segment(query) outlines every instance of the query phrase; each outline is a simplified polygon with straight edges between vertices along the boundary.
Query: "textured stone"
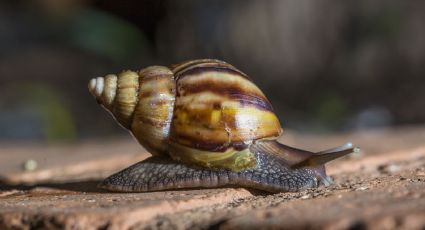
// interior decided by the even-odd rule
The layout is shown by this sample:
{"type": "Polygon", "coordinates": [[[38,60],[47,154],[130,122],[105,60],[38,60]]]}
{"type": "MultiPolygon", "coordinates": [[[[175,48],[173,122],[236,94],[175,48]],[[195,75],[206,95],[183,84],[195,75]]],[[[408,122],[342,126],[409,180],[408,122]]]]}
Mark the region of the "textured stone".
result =
{"type": "Polygon", "coordinates": [[[408,128],[393,131],[384,130],[333,136],[308,136],[289,134],[285,143],[303,147],[305,142],[319,151],[342,143],[348,140],[362,147],[363,153],[343,158],[329,164],[328,173],[336,180],[334,185],[300,192],[271,194],[240,188],[197,189],[143,193],[109,193],[96,187],[102,178],[148,156],[136,143],[124,141],[101,143],[87,143],[74,146],[61,146],[50,148],[39,146],[2,147],[0,151],[0,175],[2,179],[0,186],[0,229],[31,229],[35,228],[50,229],[196,229],[224,229],[245,228],[250,229],[311,228],[334,229],[425,229],[425,146],[422,138],[425,130],[408,128]],[[37,160],[37,168],[32,171],[24,171],[21,164],[29,159],[37,160]]]}

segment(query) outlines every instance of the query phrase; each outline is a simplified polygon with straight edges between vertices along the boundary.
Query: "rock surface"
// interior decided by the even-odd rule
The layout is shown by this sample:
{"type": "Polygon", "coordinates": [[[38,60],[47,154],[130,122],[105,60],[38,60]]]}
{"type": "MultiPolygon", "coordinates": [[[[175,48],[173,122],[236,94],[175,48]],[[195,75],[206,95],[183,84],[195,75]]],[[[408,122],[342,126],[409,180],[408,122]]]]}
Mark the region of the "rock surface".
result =
{"type": "Polygon", "coordinates": [[[319,150],[339,145],[348,140],[362,147],[363,151],[359,154],[343,158],[328,165],[328,172],[335,180],[335,185],[294,193],[269,194],[242,188],[199,189],[145,193],[112,193],[95,188],[97,183],[107,175],[148,156],[135,142],[119,141],[106,143],[88,143],[72,146],[44,147],[40,146],[22,145],[18,147],[11,145],[0,150],[0,229],[129,229],[233,229],[237,228],[258,229],[300,228],[347,229],[425,229],[425,129],[413,128],[406,128],[396,130],[382,130],[334,136],[309,136],[290,133],[282,140],[287,144],[319,150]],[[26,171],[23,165],[29,159],[36,161],[38,166],[26,171]]]}

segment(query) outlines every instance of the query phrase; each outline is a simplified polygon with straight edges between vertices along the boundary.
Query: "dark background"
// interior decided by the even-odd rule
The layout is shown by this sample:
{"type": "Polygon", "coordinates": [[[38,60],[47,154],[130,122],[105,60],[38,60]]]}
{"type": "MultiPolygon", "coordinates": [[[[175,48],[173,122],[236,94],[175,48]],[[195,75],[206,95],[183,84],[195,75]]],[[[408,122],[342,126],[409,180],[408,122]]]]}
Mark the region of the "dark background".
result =
{"type": "Polygon", "coordinates": [[[251,76],[269,98],[281,120],[284,128],[305,132],[317,133],[355,130],[380,127],[422,124],[425,120],[425,1],[325,1],[305,0],[283,1],[223,0],[217,1],[91,0],[1,0],[0,5],[0,141],[35,141],[43,143],[71,142],[88,138],[116,137],[125,133],[95,101],[87,91],[87,83],[90,78],[129,69],[137,70],[150,65],[166,65],[196,58],[217,58],[232,64],[251,76]]]}

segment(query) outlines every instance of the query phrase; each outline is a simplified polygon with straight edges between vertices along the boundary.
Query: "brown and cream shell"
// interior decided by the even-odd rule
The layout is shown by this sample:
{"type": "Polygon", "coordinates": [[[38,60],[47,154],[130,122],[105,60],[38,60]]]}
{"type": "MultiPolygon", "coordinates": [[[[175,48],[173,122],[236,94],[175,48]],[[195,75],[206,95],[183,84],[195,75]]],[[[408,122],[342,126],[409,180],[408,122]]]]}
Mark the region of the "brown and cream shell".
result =
{"type": "Polygon", "coordinates": [[[238,171],[255,165],[256,161],[249,150],[249,146],[255,141],[262,140],[276,139],[282,132],[279,120],[273,111],[271,104],[260,89],[251,81],[247,75],[233,66],[222,61],[209,59],[199,59],[178,64],[170,67],[158,66],[151,66],[137,72],[131,71],[124,71],[117,75],[112,74],[92,79],[89,83],[89,90],[96,97],[97,101],[107,109],[123,127],[129,129],[138,141],[153,155],[169,155],[175,160],[182,161],[209,168],[224,168],[238,171]]]}

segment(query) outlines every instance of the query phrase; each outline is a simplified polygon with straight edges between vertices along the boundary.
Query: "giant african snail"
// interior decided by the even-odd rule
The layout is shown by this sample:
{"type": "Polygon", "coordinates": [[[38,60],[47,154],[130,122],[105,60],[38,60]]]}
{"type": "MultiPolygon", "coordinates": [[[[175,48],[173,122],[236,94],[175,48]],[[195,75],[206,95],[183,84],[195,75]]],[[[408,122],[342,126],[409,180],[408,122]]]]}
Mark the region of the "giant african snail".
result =
{"type": "Polygon", "coordinates": [[[150,66],[138,72],[125,71],[117,75],[112,74],[92,79],[89,83],[89,89],[99,103],[109,111],[121,125],[131,131],[135,137],[153,156],[107,178],[100,186],[106,189],[117,191],[150,191],[170,189],[199,187],[240,186],[275,192],[284,191],[297,191],[308,188],[317,187],[320,181],[326,185],[331,182],[325,172],[324,163],[357,150],[349,144],[317,153],[297,149],[281,144],[275,140],[282,134],[282,129],[269,101],[248,76],[231,65],[219,60],[202,59],[185,62],[168,68],[163,66],[150,66]]]}

